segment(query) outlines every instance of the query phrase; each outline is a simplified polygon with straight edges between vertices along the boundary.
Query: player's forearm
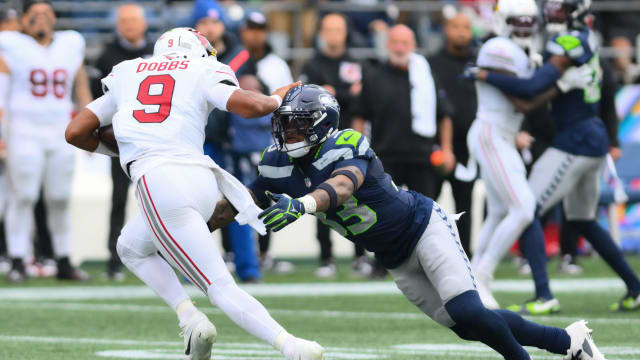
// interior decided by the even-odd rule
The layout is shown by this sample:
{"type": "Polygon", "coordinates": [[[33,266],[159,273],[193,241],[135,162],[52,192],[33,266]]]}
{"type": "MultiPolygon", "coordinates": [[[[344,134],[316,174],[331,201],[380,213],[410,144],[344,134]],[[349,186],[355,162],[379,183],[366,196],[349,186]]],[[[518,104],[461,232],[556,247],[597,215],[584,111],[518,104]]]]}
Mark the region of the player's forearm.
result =
{"type": "Polygon", "coordinates": [[[76,74],[75,81],[75,101],[78,108],[83,108],[93,100],[89,85],[89,80],[83,65],[76,74]]]}
{"type": "Polygon", "coordinates": [[[453,126],[451,118],[449,116],[445,116],[440,119],[438,131],[439,135],[439,140],[441,148],[446,151],[453,151],[453,126]]]}
{"type": "Polygon", "coordinates": [[[220,228],[222,228],[233,222],[235,217],[238,214],[228,200],[223,199],[218,201],[215,208],[212,216],[208,222],[208,226],[210,231],[212,232],[220,228]]]}
{"type": "Polygon", "coordinates": [[[239,89],[234,91],[227,103],[227,109],[231,112],[246,118],[252,118],[261,117],[269,114],[276,110],[280,104],[274,97],[268,96],[255,92],[239,89]]]}
{"type": "Polygon", "coordinates": [[[98,148],[99,140],[95,133],[99,126],[99,122],[95,114],[93,114],[89,109],[84,108],[70,122],[65,131],[65,138],[68,143],[86,151],[93,152],[98,148]]]}
{"type": "Polygon", "coordinates": [[[511,101],[519,112],[523,113],[527,113],[532,111],[546,104],[558,95],[559,91],[557,87],[553,86],[545,91],[541,94],[531,99],[525,99],[513,97],[509,97],[511,101]]]}
{"type": "MultiPolygon", "coordinates": [[[[350,198],[354,191],[354,185],[348,177],[340,175],[325,181],[325,183],[333,188],[335,192],[336,198],[334,206],[340,205],[350,198]]],[[[317,189],[310,194],[316,202],[316,212],[322,212],[326,211],[332,207],[330,193],[323,189],[317,189]]]]}
{"type": "Polygon", "coordinates": [[[496,72],[490,71],[486,73],[479,74],[478,80],[485,80],[490,84],[498,88],[509,95],[530,98],[535,96],[552,87],[562,74],[554,64],[548,63],[537,70],[532,77],[525,79],[503,75],[496,72]]]}

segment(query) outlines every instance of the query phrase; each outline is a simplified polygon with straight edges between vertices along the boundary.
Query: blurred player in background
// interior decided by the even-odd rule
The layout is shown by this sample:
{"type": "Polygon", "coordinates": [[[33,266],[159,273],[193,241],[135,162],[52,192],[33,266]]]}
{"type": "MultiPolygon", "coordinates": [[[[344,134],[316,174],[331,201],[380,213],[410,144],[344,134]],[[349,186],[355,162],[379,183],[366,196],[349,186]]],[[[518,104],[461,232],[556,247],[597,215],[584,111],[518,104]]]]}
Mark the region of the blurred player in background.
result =
{"type": "MultiPolygon", "coordinates": [[[[2,108],[0,108],[0,274],[6,274],[11,268],[10,262],[6,258],[6,239],[4,229],[4,217],[6,208],[8,191],[7,187],[6,152],[6,147],[3,139],[4,125],[2,108]]],[[[20,28],[18,11],[14,8],[10,7],[5,4],[0,9],[0,32],[5,31],[16,31],[20,28]]]]}
{"type": "MultiPolygon", "coordinates": [[[[258,205],[267,208],[259,215],[268,228],[278,231],[294,222],[306,213],[313,214],[346,238],[375,253],[376,259],[388,268],[397,286],[412,303],[439,324],[450,329],[462,339],[482,342],[509,360],[527,360],[531,358],[523,346],[533,346],[561,355],[570,360],[605,360],[598,350],[584,321],[578,321],[563,329],[533,323],[510,311],[486,309],[479,298],[470,264],[461,244],[454,218],[431,199],[414,191],[405,191],[396,186],[364,136],[353,129],[338,131],[340,111],[336,99],[318,85],[304,85],[288,91],[282,105],[272,116],[273,132],[276,143],[266,149],[259,165],[260,175],[249,187],[258,205]],[[275,204],[269,207],[271,199],[275,204]]],[[[233,220],[236,212],[227,200],[220,200],[209,223],[216,229],[233,220]]]]}
{"type": "MultiPolygon", "coordinates": [[[[553,143],[533,166],[529,179],[540,213],[543,214],[558,202],[563,201],[567,222],[591,243],[593,247],[626,284],[627,292],[619,302],[611,305],[611,310],[634,310],[640,308],[640,281],[609,234],[596,222],[596,212],[599,196],[600,171],[609,148],[608,138],[604,124],[598,116],[598,110],[601,97],[601,71],[595,37],[590,27],[593,20],[590,14],[590,0],[549,0],[543,5],[547,31],[553,35],[546,45],[546,62],[530,78],[522,79],[486,70],[479,70],[474,77],[484,80],[508,94],[528,98],[541,94],[550,94],[555,97],[551,103],[551,115],[557,127],[553,143]],[[591,81],[586,85],[565,93],[559,93],[553,84],[572,66],[578,66],[591,74],[591,81]]],[[[552,312],[558,305],[557,300],[546,296],[540,296],[536,286],[536,299],[524,304],[519,310],[531,314],[552,312]]],[[[538,260],[529,262],[533,272],[546,270],[546,259],[543,252],[538,260]]]]}
{"type": "Polygon", "coordinates": [[[49,1],[25,0],[21,22],[23,32],[1,32],[0,37],[0,89],[1,107],[7,111],[7,129],[8,167],[10,196],[6,219],[8,253],[12,260],[12,269],[8,275],[9,282],[21,282],[25,280],[24,258],[28,255],[33,223],[33,208],[42,185],[48,213],[48,225],[52,235],[54,252],[57,262],[59,279],[86,280],[89,276],[81,270],[72,267],[68,258],[71,248],[70,199],[75,157],[75,150],[63,141],[64,130],[69,121],[73,108],[71,94],[74,93],[77,104],[82,107],[91,101],[88,80],[83,64],[85,43],[81,35],[74,31],[54,31],[56,17],[49,1]]]}
{"type": "MultiPolygon", "coordinates": [[[[92,82],[92,92],[95,98],[102,94],[100,79],[110,73],[112,68],[120,62],[140,57],[150,57],[153,52],[153,43],[148,40],[145,35],[147,27],[144,8],[137,4],[125,4],[118,8],[117,14],[115,39],[106,45],[103,51],[98,57],[94,66],[97,71],[92,82]]],[[[127,198],[130,181],[120,166],[118,159],[111,158],[111,176],[113,184],[111,203],[110,223],[108,239],[108,247],[110,255],[105,274],[108,279],[120,281],[125,278],[121,268],[122,264],[117,254],[116,247],[117,239],[124,224],[127,198]]]]}
{"type": "Polygon", "coordinates": [[[281,104],[282,98],[295,83],[278,89],[271,97],[241,89],[231,68],[215,60],[215,51],[203,35],[190,28],[177,28],[164,33],[155,44],[153,58],[125,61],[115,66],[110,74],[102,80],[106,93],[84,109],[73,119],[66,132],[67,141],[82,149],[114,155],[94,133],[100,127],[112,123],[119,150],[121,165],[137,187],[140,213],[126,224],[118,240],[117,249],[123,263],[158,294],[177,314],[184,338],[186,359],[210,359],[212,345],[217,334],[216,329],[206,316],[195,308],[168,262],[176,268],[243,329],[279,350],[289,359],[322,360],[324,349],[316,343],[294,337],[272,318],[260,303],[238,287],[228,270],[205,223],[212,215],[220,190],[240,212],[236,220],[242,224],[249,224],[263,234],[266,230],[256,216],[259,211],[245,187],[203,153],[204,131],[208,113],[214,108],[232,112],[247,118],[255,118],[269,114],[281,104]]]}

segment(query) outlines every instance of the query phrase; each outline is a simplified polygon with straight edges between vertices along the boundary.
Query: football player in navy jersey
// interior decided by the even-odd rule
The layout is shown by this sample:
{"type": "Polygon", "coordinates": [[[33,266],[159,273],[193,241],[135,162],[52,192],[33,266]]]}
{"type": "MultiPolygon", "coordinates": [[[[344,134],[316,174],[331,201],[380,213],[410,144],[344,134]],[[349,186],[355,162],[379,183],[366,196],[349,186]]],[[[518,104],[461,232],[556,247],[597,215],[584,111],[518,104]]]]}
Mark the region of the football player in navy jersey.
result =
{"type": "MultiPolygon", "coordinates": [[[[259,176],[249,187],[258,205],[266,209],[259,216],[268,228],[279,231],[306,213],[313,214],[348,239],[375,253],[376,258],[387,267],[398,287],[410,301],[438,323],[449,328],[463,339],[483,342],[498,352],[506,359],[531,359],[523,346],[533,346],[574,359],[605,359],[597,349],[585,321],[578,321],[563,329],[540,325],[523,319],[520,315],[506,310],[488,310],[482,304],[477,292],[471,266],[463,249],[453,217],[431,199],[415,192],[399,189],[385,172],[380,161],[362,134],[351,129],[337,131],[339,107],[334,97],[317,85],[304,85],[290,90],[272,117],[272,125],[275,144],[264,150],[259,165],[259,176]]],[[[225,226],[236,214],[227,200],[220,200],[209,223],[211,230],[225,226]]]]}
{"type": "MultiPolygon", "coordinates": [[[[542,214],[562,200],[567,219],[580,234],[584,236],[607,263],[621,278],[627,287],[627,292],[619,302],[611,305],[610,309],[623,311],[640,309],[640,281],[609,234],[596,221],[596,212],[599,196],[599,172],[609,148],[608,138],[604,124],[598,116],[601,76],[597,45],[593,33],[589,28],[592,18],[590,12],[591,0],[547,0],[544,5],[546,27],[551,36],[546,45],[545,62],[530,78],[522,79],[481,69],[475,69],[467,74],[479,80],[484,80],[510,95],[523,98],[551,99],[551,115],[556,124],[557,131],[550,148],[546,150],[533,167],[528,181],[536,197],[539,213],[542,214]],[[590,69],[593,80],[587,86],[562,93],[554,85],[563,73],[573,66],[590,69]]],[[[537,298],[521,307],[522,312],[536,314],[538,310],[542,314],[552,298],[549,294],[536,294],[537,298]]],[[[542,258],[538,263],[531,264],[533,271],[533,266],[547,266],[542,258]]]]}

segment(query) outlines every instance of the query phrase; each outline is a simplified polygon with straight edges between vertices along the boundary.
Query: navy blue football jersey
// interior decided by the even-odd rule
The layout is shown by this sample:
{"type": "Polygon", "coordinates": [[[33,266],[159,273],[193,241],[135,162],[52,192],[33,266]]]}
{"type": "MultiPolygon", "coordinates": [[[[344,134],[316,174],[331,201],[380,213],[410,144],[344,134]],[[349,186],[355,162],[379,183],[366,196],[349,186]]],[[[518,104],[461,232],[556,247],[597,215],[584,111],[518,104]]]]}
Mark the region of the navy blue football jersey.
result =
{"type": "Polygon", "coordinates": [[[272,145],[263,152],[258,168],[259,176],[249,187],[263,206],[269,203],[265,193],[266,189],[273,193],[285,193],[294,198],[303,196],[315,190],[318,185],[328,180],[334,170],[348,166],[357,166],[364,174],[364,182],[349,200],[335,208],[315,214],[321,221],[351,241],[375,253],[376,257],[386,268],[393,268],[398,266],[409,257],[428,224],[434,201],[418,193],[399,189],[384,170],[380,161],[363,135],[353,129],[346,129],[333,135],[318,147],[315,152],[301,159],[292,158],[272,145]]]}
{"type": "Polygon", "coordinates": [[[551,103],[551,115],[555,122],[557,130],[556,136],[553,141],[552,146],[573,154],[587,156],[602,156],[607,153],[609,145],[605,127],[598,115],[601,92],[601,85],[602,71],[600,66],[597,46],[590,30],[586,29],[581,31],[573,31],[554,36],[547,44],[545,57],[556,55],[569,57],[575,66],[588,65],[592,70],[595,81],[585,89],[575,89],[566,93],[559,94],[551,103]]]}

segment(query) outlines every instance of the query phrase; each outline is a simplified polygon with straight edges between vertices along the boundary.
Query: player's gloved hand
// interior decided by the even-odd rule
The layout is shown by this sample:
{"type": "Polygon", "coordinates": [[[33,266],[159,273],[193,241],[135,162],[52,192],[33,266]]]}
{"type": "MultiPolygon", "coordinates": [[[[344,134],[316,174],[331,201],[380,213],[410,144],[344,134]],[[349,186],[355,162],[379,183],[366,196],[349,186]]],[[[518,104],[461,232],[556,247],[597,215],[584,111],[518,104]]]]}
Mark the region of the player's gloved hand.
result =
{"type": "Polygon", "coordinates": [[[463,72],[459,77],[463,80],[472,82],[477,80],[477,75],[481,68],[472,64],[466,66],[463,72]]]}
{"type": "Polygon", "coordinates": [[[580,67],[571,67],[565,71],[563,75],[556,83],[561,92],[565,93],[574,89],[581,89],[585,88],[591,84],[596,80],[594,77],[594,71],[586,64],[580,67]]]}
{"type": "Polygon", "coordinates": [[[305,213],[304,205],[298,200],[292,198],[285,194],[273,194],[266,190],[266,195],[273,200],[275,204],[263,211],[258,216],[263,222],[267,228],[277,232],[289,224],[295,221],[305,213]]]}

